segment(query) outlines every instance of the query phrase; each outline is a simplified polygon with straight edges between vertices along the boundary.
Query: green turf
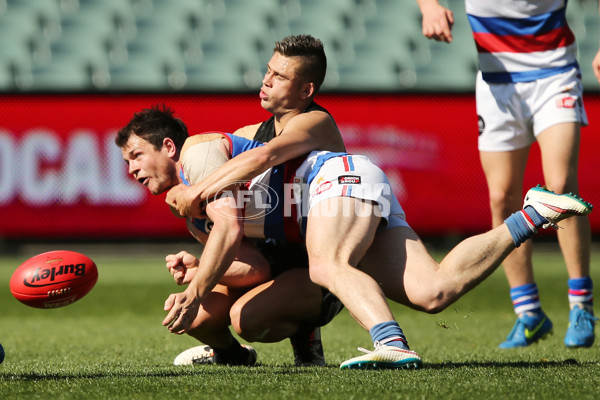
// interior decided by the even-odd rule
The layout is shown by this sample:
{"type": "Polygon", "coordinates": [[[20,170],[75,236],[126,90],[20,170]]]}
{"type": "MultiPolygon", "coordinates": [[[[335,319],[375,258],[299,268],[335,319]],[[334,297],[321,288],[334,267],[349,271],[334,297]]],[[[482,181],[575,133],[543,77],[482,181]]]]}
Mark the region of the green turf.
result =
{"type": "MultiPolygon", "coordinates": [[[[165,270],[161,256],[93,256],[99,267],[100,278],[92,293],[77,303],[57,310],[40,310],[26,307],[11,297],[8,285],[11,273],[23,259],[18,257],[0,257],[0,341],[6,350],[6,359],[0,366],[0,399],[168,399],[191,398],[222,399],[482,399],[595,399],[600,397],[600,361],[599,343],[589,349],[567,350],[562,342],[567,323],[566,274],[560,253],[539,251],[535,255],[536,273],[544,308],[555,324],[555,334],[545,341],[525,349],[500,350],[496,347],[505,337],[514,321],[505,278],[501,270],[442,314],[426,315],[393,304],[395,314],[408,337],[411,347],[420,353],[424,361],[424,369],[414,371],[340,371],[337,366],[344,360],[359,354],[355,347],[370,347],[370,337],[344,312],[322,331],[328,366],[324,368],[294,368],[288,341],[275,344],[254,344],[259,354],[259,365],[253,368],[213,366],[191,367],[175,367],[171,365],[174,355],[196,343],[188,337],[170,334],[161,325],[163,300],[176,288],[165,270]]],[[[592,259],[593,278],[600,283],[600,252],[594,252],[592,259]]]]}

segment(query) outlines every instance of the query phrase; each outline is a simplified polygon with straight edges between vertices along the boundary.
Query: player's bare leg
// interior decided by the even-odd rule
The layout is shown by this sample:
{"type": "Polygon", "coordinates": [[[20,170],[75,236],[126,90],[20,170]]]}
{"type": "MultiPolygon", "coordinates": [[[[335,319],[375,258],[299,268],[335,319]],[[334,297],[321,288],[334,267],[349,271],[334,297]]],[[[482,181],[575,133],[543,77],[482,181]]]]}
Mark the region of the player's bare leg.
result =
{"type": "MultiPolygon", "coordinates": [[[[553,126],[539,135],[538,140],[541,149],[544,174],[546,185],[556,193],[579,193],[579,189],[577,177],[578,173],[578,151],[580,143],[579,136],[579,124],[567,123],[553,126]]],[[[583,216],[566,220],[560,224],[565,229],[559,229],[557,233],[559,242],[565,261],[570,278],[578,278],[590,275],[590,255],[591,237],[589,220],[588,216],[583,216]]]]}
{"type": "MultiPolygon", "coordinates": [[[[569,347],[590,347],[595,341],[595,321],[593,309],[592,280],[590,275],[591,231],[588,216],[581,216],[564,221],[557,233],[558,239],[568,272],[569,278],[568,284],[569,288],[570,319],[564,342],[569,347]]],[[[552,188],[556,193],[579,193],[578,178],[578,172],[580,137],[580,126],[576,122],[553,125],[538,136],[538,140],[542,154],[542,161],[546,185],[552,188]]]]}
{"type": "Polygon", "coordinates": [[[310,210],[307,228],[307,246],[310,262],[310,276],[314,282],[327,288],[340,299],[358,323],[370,332],[376,349],[366,355],[353,358],[342,363],[341,368],[417,368],[422,364],[419,355],[409,349],[405,336],[393,316],[379,284],[370,276],[356,268],[358,264],[371,244],[381,220],[374,209],[379,206],[372,203],[347,197],[340,197],[321,201],[310,210]]]}
{"type": "Polygon", "coordinates": [[[245,290],[230,289],[222,285],[217,285],[209,295],[204,298],[198,313],[188,334],[205,344],[188,349],[177,356],[174,361],[174,365],[211,364],[235,364],[252,365],[256,360],[256,352],[248,346],[244,347],[234,338],[229,328],[229,310],[234,303],[245,290]]]}
{"type": "Polygon", "coordinates": [[[232,326],[238,335],[250,342],[276,342],[289,338],[294,352],[294,361],[296,366],[322,366],[326,365],[320,334],[320,327],[330,321],[340,309],[339,301],[329,295],[325,299],[323,288],[310,281],[308,268],[296,268],[284,272],[270,281],[252,289],[238,299],[231,309],[230,313],[232,326]]]}
{"type": "Polygon", "coordinates": [[[322,289],[309,280],[308,269],[297,268],[285,272],[268,282],[253,288],[238,299],[231,309],[230,314],[232,325],[238,335],[248,341],[277,342],[290,337],[298,328],[300,322],[315,322],[321,311],[322,289]]]}
{"type": "Polygon", "coordinates": [[[338,197],[320,202],[310,211],[307,227],[306,242],[309,255],[311,280],[328,289],[338,297],[363,328],[369,329],[378,322],[394,319],[386,303],[385,297],[378,284],[370,277],[356,267],[370,245],[373,239],[380,220],[371,209],[373,205],[351,198],[338,197]],[[360,206],[364,207],[366,217],[358,217],[353,210],[355,202],[361,202],[360,206]]]}
{"type": "Polygon", "coordinates": [[[433,313],[441,311],[483,280],[497,268],[502,260],[515,246],[507,227],[503,225],[483,234],[471,237],[461,242],[438,264],[431,256],[415,232],[411,228],[399,227],[378,233],[373,244],[361,262],[361,268],[379,282],[386,296],[393,300],[418,310],[433,313]]]}

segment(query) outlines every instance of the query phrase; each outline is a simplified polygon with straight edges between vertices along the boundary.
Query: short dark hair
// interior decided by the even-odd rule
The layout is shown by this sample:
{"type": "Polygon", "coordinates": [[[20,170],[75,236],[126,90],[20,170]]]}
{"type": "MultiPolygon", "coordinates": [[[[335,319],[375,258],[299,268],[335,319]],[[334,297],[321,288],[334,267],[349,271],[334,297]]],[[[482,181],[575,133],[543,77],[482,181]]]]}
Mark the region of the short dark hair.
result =
{"type": "Polygon", "coordinates": [[[275,43],[274,52],[277,52],[287,57],[303,57],[306,62],[302,64],[299,74],[306,80],[315,84],[315,91],[318,91],[325,78],[327,66],[327,61],[322,41],[310,35],[304,34],[288,36],[275,43]]]}
{"type": "Polygon", "coordinates": [[[163,141],[167,137],[172,139],[178,149],[181,149],[185,141],[189,136],[187,128],[184,122],[180,119],[175,117],[173,111],[163,103],[135,113],[129,123],[118,132],[115,141],[116,145],[122,148],[124,147],[132,134],[135,134],[153,145],[158,150],[162,149],[163,141]]]}

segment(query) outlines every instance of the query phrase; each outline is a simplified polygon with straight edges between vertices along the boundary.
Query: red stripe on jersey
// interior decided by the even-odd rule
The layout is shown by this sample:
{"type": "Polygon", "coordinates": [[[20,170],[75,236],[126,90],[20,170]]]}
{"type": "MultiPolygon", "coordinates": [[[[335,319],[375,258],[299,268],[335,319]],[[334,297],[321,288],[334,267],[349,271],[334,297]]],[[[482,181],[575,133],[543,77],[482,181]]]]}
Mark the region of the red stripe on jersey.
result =
{"type": "Polygon", "coordinates": [[[479,53],[495,53],[499,52],[522,53],[527,53],[554,50],[554,49],[567,46],[573,43],[575,39],[573,34],[569,27],[565,26],[551,31],[541,35],[510,35],[502,36],[486,33],[474,33],[474,37],[477,47],[479,53]]]}
{"type": "Polygon", "coordinates": [[[348,172],[350,171],[350,168],[348,162],[347,156],[344,156],[342,157],[344,168],[345,171],[348,172]]]}

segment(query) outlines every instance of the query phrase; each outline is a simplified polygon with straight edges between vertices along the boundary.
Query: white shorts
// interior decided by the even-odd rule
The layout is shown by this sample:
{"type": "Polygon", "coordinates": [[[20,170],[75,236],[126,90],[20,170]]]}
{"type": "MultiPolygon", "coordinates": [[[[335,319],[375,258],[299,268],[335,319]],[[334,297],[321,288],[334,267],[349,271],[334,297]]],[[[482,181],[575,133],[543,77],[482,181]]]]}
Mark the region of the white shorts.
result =
{"type": "MultiPolygon", "coordinates": [[[[384,172],[365,156],[359,155],[348,155],[340,157],[331,158],[324,163],[309,186],[309,195],[308,212],[321,201],[336,197],[351,197],[375,202],[380,206],[375,209],[376,214],[385,222],[382,226],[388,229],[399,226],[410,227],[406,221],[404,212],[393,192],[392,188],[384,172]]],[[[341,210],[341,212],[352,212],[355,210],[341,210]]],[[[332,210],[332,212],[340,213],[340,210],[332,210]]]]}
{"type": "Polygon", "coordinates": [[[509,151],[527,147],[533,143],[538,135],[549,127],[559,123],[572,122],[580,123],[583,127],[588,123],[582,99],[583,89],[579,70],[575,68],[573,70],[560,74],[530,82],[504,83],[488,83],[483,80],[479,71],[476,83],[476,104],[479,121],[479,134],[478,147],[480,151],[509,151]]]}

